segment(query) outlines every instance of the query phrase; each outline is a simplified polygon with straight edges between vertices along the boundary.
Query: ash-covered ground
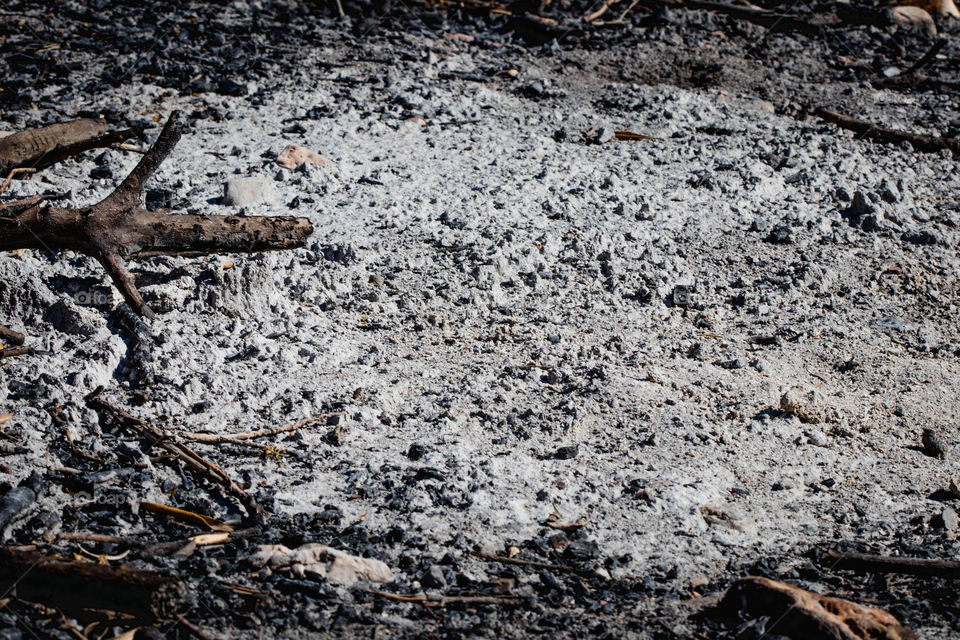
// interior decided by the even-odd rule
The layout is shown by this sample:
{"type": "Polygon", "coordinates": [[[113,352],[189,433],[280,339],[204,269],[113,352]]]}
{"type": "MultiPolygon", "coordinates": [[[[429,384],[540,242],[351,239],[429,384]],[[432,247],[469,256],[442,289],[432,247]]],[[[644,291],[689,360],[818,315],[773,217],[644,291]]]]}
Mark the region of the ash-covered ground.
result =
{"type": "MultiPolygon", "coordinates": [[[[137,283],[158,317],[135,331],[96,261],[68,253],[18,252],[0,255],[0,321],[26,333],[38,354],[0,361],[0,412],[13,414],[2,430],[18,451],[2,460],[6,490],[37,472],[37,500],[5,526],[5,542],[70,553],[77,544],[53,541],[59,531],[86,531],[162,541],[195,532],[140,510],[141,500],[164,503],[227,520],[242,515],[216,488],[154,456],[133,437],[104,428],[82,398],[101,384],[112,403],[169,432],[229,433],[278,426],[332,410],[344,415],[268,441],[286,452],[264,457],[260,449],[196,443],[196,449],[237,479],[273,513],[261,536],[170,558],[133,554],[126,562],[177,572],[196,592],[180,612],[212,637],[664,637],[735,634],[689,614],[739,576],[760,574],[886,608],[926,638],[947,638],[957,630],[957,595],[937,580],[844,576],[814,564],[810,549],[837,547],[882,553],[955,558],[960,549],[951,479],[959,483],[957,264],[959,160],[861,140],[808,114],[822,106],[899,129],[947,135],[960,132],[955,92],[875,90],[869,79],[917,60],[933,42],[902,30],[854,26],[816,36],[781,34],[703,11],[654,12],[622,27],[559,31],[542,44],[507,18],[455,10],[345,5],[347,19],[294,2],[166,3],[153,9],[75,2],[43,10],[16,1],[2,11],[0,129],[12,130],[98,113],[114,123],[161,121],[178,109],[188,124],[182,140],[148,187],[147,204],[176,212],[308,216],[316,230],[305,248],[284,253],[153,259],[133,265],[137,283]],[[356,589],[253,573],[245,561],[257,544],[314,542],[384,561],[395,572],[390,594],[505,594],[521,598],[511,606],[399,603],[356,589]],[[336,164],[283,170],[274,159],[290,143],[318,151],[336,164]],[[259,176],[260,201],[240,209],[222,202],[227,181],[259,176]],[[931,427],[948,446],[943,459],[924,455],[921,429],[931,427]],[[565,571],[489,562],[478,551],[549,563],[565,571]],[[252,599],[224,586],[238,583],[266,593],[252,599]],[[653,140],[607,139],[624,129],[653,140]]],[[[86,154],[13,185],[4,198],[44,193],[64,207],[92,204],[110,192],[139,158],[113,150],[86,154]]],[[[23,633],[54,633],[61,620],[10,608],[0,620],[23,633]]],[[[953,82],[960,53],[951,39],[930,74],[953,82]]]]}

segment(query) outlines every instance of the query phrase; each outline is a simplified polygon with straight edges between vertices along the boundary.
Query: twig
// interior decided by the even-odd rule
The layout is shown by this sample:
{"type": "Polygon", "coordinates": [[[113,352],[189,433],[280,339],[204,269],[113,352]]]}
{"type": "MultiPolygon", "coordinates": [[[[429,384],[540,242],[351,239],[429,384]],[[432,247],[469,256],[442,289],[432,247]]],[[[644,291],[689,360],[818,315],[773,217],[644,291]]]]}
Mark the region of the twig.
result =
{"type": "Polygon", "coordinates": [[[614,138],[620,140],[661,140],[661,138],[637,133],[625,130],[616,130],[614,133],[614,138]]]}
{"type": "Polygon", "coordinates": [[[919,78],[919,72],[931,64],[936,56],[947,44],[947,39],[940,37],[932,46],[928,51],[907,70],[897,75],[890,78],[877,79],[872,83],[875,88],[889,88],[913,85],[919,78]]]}
{"type": "Polygon", "coordinates": [[[218,466],[200,456],[184,445],[176,442],[170,436],[112,405],[100,397],[103,390],[102,385],[85,398],[87,405],[119,426],[125,428],[148,441],[151,445],[160,447],[223,487],[238,500],[247,512],[248,517],[258,519],[263,516],[263,511],[257,502],[238,485],[218,466]]]}
{"type": "Polygon", "coordinates": [[[144,129],[138,127],[108,132],[108,125],[101,120],[82,119],[70,122],[53,124],[36,129],[21,131],[0,139],[0,169],[5,172],[18,167],[31,167],[42,169],[57,163],[67,158],[95,148],[104,148],[142,134],[144,129]]]}
{"type": "Polygon", "coordinates": [[[602,16],[615,4],[619,3],[619,0],[604,0],[602,6],[598,9],[583,16],[583,21],[590,23],[602,16]]]}
{"type": "Polygon", "coordinates": [[[238,444],[242,441],[284,433],[292,432],[310,424],[332,417],[344,415],[344,412],[331,412],[309,417],[292,424],[274,428],[223,435],[194,432],[183,432],[178,435],[191,440],[210,443],[231,443],[238,444]]]}
{"type": "Polygon", "coordinates": [[[933,136],[906,132],[887,128],[835,112],[823,109],[818,107],[815,111],[815,115],[842,128],[856,132],[865,138],[888,144],[897,144],[907,141],[917,150],[923,152],[937,152],[943,149],[950,149],[955,155],[960,156],[960,139],[933,136]]]}
{"type": "Polygon", "coordinates": [[[947,44],[947,39],[940,37],[929,50],[902,75],[909,75],[914,74],[928,66],[932,62],[934,58],[947,44]]]}
{"type": "Polygon", "coordinates": [[[631,3],[621,14],[615,21],[616,22],[620,23],[624,22],[626,17],[636,6],[641,0],[633,0],[631,3]]]}
{"type": "Polygon", "coordinates": [[[21,174],[28,174],[36,172],[37,168],[27,167],[18,167],[10,170],[6,178],[0,187],[0,194],[4,193],[11,183],[14,177],[15,176],[21,174]]]}
{"type": "MultiPolygon", "coordinates": [[[[167,555],[175,552],[187,545],[195,542],[196,535],[187,538],[177,540],[161,542],[145,545],[143,553],[147,555],[167,555]]],[[[257,535],[263,530],[259,527],[252,527],[227,533],[228,541],[238,540],[257,535]]]]}
{"type": "Polygon", "coordinates": [[[113,544],[134,547],[142,547],[147,545],[147,542],[134,538],[115,536],[111,535],[82,532],[62,532],[57,535],[58,540],[74,542],[91,542],[107,544],[113,544]]]}
{"type": "Polygon", "coordinates": [[[192,633],[196,636],[202,640],[212,640],[211,636],[210,636],[188,621],[182,616],[184,615],[177,614],[178,621],[192,633]]]}
{"type": "Polygon", "coordinates": [[[0,324],[0,338],[4,339],[14,345],[23,345],[25,338],[24,334],[21,333],[0,324]]]}
{"type": "Polygon", "coordinates": [[[851,570],[874,573],[894,573],[947,578],[960,578],[960,562],[950,560],[903,557],[896,557],[828,550],[823,553],[824,560],[828,563],[830,568],[851,570]]]}
{"type": "Polygon", "coordinates": [[[102,464],[103,461],[99,458],[83,452],[75,443],[70,432],[64,417],[60,415],[55,407],[52,406],[47,408],[48,415],[50,415],[52,421],[61,431],[64,435],[67,442],[72,451],[79,456],[85,459],[102,464]]]}
{"type": "Polygon", "coordinates": [[[436,603],[442,605],[461,603],[462,604],[484,604],[507,605],[517,604],[518,599],[514,597],[480,596],[444,596],[421,593],[417,594],[395,594],[364,588],[364,592],[391,600],[410,603],[436,603]]]}
{"type": "Polygon", "coordinates": [[[141,154],[145,154],[149,152],[149,149],[145,147],[133,145],[128,143],[122,143],[118,144],[113,144],[110,148],[115,150],[131,152],[141,154]]]}
{"type": "Polygon", "coordinates": [[[822,27],[818,25],[787,15],[763,9],[753,9],[731,5],[723,3],[703,0],[686,0],[681,6],[693,9],[702,9],[728,15],[735,18],[746,20],[765,27],[772,32],[789,32],[794,31],[804,33],[808,35],[818,35],[822,33],[822,27]]]}

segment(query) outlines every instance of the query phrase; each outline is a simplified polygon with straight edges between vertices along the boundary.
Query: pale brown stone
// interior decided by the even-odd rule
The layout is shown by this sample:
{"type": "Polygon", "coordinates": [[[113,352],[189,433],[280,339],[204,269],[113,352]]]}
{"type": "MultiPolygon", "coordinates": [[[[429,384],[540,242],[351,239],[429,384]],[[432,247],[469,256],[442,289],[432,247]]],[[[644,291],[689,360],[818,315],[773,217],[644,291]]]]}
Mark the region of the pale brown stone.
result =
{"type": "Polygon", "coordinates": [[[960,14],[954,0],[900,0],[896,4],[918,7],[926,11],[931,14],[960,18],[960,14]]]}
{"type": "Polygon", "coordinates": [[[924,9],[916,6],[905,6],[896,6],[890,10],[890,14],[894,22],[899,26],[913,28],[927,32],[930,36],[935,36],[937,32],[937,28],[930,13],[924,9]]]}
{"type": "Polygon", "coordinates": [[[261,545],[250,558],[250,563],[255,567],[270,571],[284,568],[290,570],[296,578],[315,577],[346,585],[352,585],[362,580],[383,583],[393,581],[393,575],[389,567],[384,563],[378,560],[353,556],[342,551],[316,543],[310,543],[292,550],[282,545],[261,545]]]}
{"type": "Polygon", "coordinates": [[[324,165],[333,164],[333,161],[317,153],[303,147],[295,145],[288,145],[280,154],[276,160],[277,164],[287,169],[293,169],[302,164],[307,164],[324,165]]]}

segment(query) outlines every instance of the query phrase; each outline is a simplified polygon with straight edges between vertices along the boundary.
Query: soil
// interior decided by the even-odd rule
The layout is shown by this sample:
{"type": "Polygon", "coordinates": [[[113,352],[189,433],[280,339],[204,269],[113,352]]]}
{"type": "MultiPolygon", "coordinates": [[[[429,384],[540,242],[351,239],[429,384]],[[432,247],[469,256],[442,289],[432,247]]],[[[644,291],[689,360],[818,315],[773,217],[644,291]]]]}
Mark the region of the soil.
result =
{"type": "MultiPolygon", "coordinates": [[[[4,541],[58,553],[119,554],[124,546],[57,540],[58,532],[83,531],[161,542],[202,531],[142,509],[146,500],[232,521],[245,514],[226,494],[89,410],[83,398],[100,385],[109,401],[177,438],[188,432],[223,434],[270,428],[332,411],[337,415],[253,447],[191,443],[267,507],[262,531],[249,538],[164,556],[135,549],[123,562],[173,572],[188,586],[154,623],[165,634],[191,635],[179,615],[211,637],[773,637],[777,621],[760,618],[727,627],[701,612],[738,577],[759,574],[886,609],[924,638],[950,638],[959,630],[956,590],[944,579],[840,573],[818,559],[821,548],[951,559],[960,553],[952,481],[958,482],[960,324],[957,311],[960,164],[952,155],[862,140],[812,115],[817,106],[916,133],[959,136],[957,19],[937,18],[947,44],[925,72],[929,81],[901,90],[875,89],[873,81],[906,69],[934,44],[929,35],[891,26],[853,26],[835,21],[831,3],[800,4],[789,11],[820,26],[816,34],[782,33],[703,9],[640,7],[621,25],[587,26],[584,4],[506,7],[351,3],[326,5],[291,1],[123,3],[69,1],[45,6],[12,0],[0,12],[0,129],[14,130],[81,116],[102,116],[113,124],[161,123],[176,109],[187,123],[183,139],[148,186],[147,205],[177,212],[307,216],[317,229],[303,250],[256,255],[155,258],[132,265],[139,288],[158,316],[148,324],[135,321],[95,261],[68,253],[16,252],[0,255],[0,322],[26,333],[35,355],[0,360],[0,412],[13,414],[1,429],[13,447],[0,468],[3,494],[35,497],[5,521],[4,541]],[[246,561],[259,545],[311,542],[384,561],[395,581],[351,586],[254,571],[246,561]],[[404,603],[372,593],[513,597],[508,603],[404,603]],[[317,151],[335,164],[283,169],[274,160],[291,143],[317,151]],[[226,182],[256,176],[261,200],[241,208],[223,202],[226,182]],[[931,428],[945,449],[937,458],[920,436],[931,428]],[[492,555],[547,564],[540,566],[490,561],[492,555]],[[617,130],[653,137],[622,140],[617,130]]],[[[60,206],[83,206],[107,195],[138,160],[135,154],[110,150],[85,154],[11,186],[4,199],[41,193],[60,206]]],[[[0,612],[8,638],[65,634],[87,614],[60,617],[16,601],[0,612]]]]}

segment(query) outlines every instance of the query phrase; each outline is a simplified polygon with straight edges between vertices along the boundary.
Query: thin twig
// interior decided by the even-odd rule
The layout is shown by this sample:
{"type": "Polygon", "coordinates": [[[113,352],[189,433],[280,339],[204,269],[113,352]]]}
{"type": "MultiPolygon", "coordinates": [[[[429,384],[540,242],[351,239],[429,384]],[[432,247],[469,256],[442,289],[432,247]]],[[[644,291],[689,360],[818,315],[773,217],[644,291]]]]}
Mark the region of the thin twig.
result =
{"type": "Polygon", "coordinates": [[[84,532],[62,532],[57,535],[57,540],[76,542],[91,542],[107,544],[113,544],[132,547],[142,547],[149,544],[145,541],[134,538],[84,532]]]}
{"type": "Polygon", "coordinates": [[[960,578],[960,562],[951,560],[915,558],[911,557],[896,557],[828,550],[822,555],[831,568],[876,573],[893,573],[946,578],[960,578]]]}
{"type": "Polygon", "coordinates": [[[875,88],[892,88],[900,86],[910,86],[917,82],[920,78],[919,72],[928,66],[934,61],[935,57],[947,44],[947,39],[940,37],[926,53],[909,68],[905,71],[895,76],[888,78],[877,79],[872,83],[875,88]]]}
{"type": "Polygon", "coordinates": [[[67,442],[72,451],[79,456],[90,461],[102,464],[103,461],[97,457],[86,453],[80,449],[75,443],[69,430],[66,419],[61,415],[55,407],[48,407],[47,411],[50,416],[52,421],[61,431],[64,435],[67,442]]]}
{"type": "Polygon", "coordinates": [[[31,174],[36,172],[37,168],[28,167],[12,168],[6,178],[0,187],[0,194],[4,193],[9,186],[16,175],[23,174],[31,174]]]}
{"type": "Polygon", "coordinates": [[[621,14],[615,21],[616,22],[620,23],[624,22],[627,15],[635,8],[637,4],[639,4],[640,0],[633,0],[631,3],[621,14]]]}
{"type": "Polygon", "coordinates": [[[182,432],[178,435],[191,440],[212,443],[237,443],[237,441],[249,440],[257,438],[292,432],[310,424],[336,416],[342,416],[345,412],[331,412],[309,417],[294,423],[280,427],[225,435],[193,432],[182,432]]]}
{"type": "Polygon", "coordinates": [[[184,626],[192,633],[202,640],[212,640],[211,636],[210,636],[188,621],[181,615],[177,613],[177,618],[180,623],[184,626]]]}
{"type": "Polygon", "coordinates": [[[960,156],[960,139],[917,134],[887,128],[835,112],[820,108],[815,109],[815,115],[842,128],[856,132],[865,138],[888,144],[899,144],[905,141],[910,143],[914,149],[923,152],[937,152],[943,149],[951,150],[955,155],[960,156]]]}
{"type": "Polygon", "coordinates": [[[218,466],[200,456],[184,445],[175,441],[167,434],[147,424],[106,401],[100,397],[104,387],[99,387],[85,398],[87,405],[119,426],[125,428],[148,441],[152,445],[162,448],[223,487],[241,503],[250,518],[259,518],[264,512],[257,502],[238,485],[218,466]]]}
{"type": "Polygon", "coordinates": [[[5,203],[0,204],[0,211],[5,211],[10,210],[10,212],[2,214],[6,217],[13,216],[32,207],[36,206],[42,203],[44,199],[43,196],[35,195],[5,203]]]}
{"type": "Polygon", "coordinates": [[[615,4],[619,2],[619,0],[604,0],[600,8],[583,16],[583,21],[590,23],[602,16],[615,4]]]}
{"type": "Polygon", "coordinates": [[[122,143],[118,144],[114,144],[109,147],[114,150],[131,152],[139,154],[145,154],[149,152],[149,148],[140,146],[133,145],[128,143],[122,143]]]}

